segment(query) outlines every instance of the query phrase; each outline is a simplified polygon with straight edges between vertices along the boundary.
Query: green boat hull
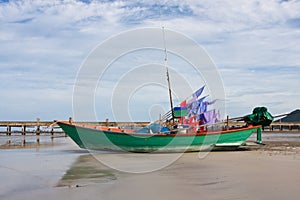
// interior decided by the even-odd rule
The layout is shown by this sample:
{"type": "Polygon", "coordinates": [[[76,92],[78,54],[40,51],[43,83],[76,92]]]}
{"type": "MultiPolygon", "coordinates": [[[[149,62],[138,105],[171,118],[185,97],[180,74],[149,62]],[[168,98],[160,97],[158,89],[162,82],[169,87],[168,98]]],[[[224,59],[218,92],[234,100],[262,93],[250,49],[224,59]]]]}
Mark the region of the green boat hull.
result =
{"type": "Polygon", "coordinates": [[[260,126],[249,127],[237,129],[204,133],[195,135],[183,134],[171,134],[167,135],[163,134],[158,134],[154,135],[148,134],[132,134],[117,132],[107,131],[89,128],[84,127],[63,122],[58,122],[58,124],[63,130],[79,147],[94,150],[110,150],[119,151],[142,152],[183,152],[207,150],[207,149],[225,147],[237,147],[244,144],[247,139],[253,134],[260,130],[260,126]]]}

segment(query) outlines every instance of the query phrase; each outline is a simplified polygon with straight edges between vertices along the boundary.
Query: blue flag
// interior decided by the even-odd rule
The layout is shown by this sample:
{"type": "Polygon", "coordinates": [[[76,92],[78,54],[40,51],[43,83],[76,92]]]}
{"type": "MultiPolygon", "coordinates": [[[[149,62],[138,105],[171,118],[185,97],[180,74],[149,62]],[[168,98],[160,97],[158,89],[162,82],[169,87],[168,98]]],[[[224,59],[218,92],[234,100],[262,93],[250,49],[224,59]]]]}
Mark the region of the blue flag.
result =
{"type": "Polygon", "coordinates": [[[204,89],[205,85],[204,86],[197,90],[193,95],[195,97],[199,97],[202,93],[204,89]]]}

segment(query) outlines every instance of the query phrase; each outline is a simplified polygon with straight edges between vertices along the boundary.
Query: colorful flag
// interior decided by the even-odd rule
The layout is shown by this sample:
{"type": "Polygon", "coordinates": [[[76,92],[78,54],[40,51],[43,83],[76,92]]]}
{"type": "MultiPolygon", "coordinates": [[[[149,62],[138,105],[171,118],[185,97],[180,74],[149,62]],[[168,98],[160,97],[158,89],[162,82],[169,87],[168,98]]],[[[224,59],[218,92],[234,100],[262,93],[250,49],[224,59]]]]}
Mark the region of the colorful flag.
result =
{"type": "Polygon", "coordinates": [[[185,100],[180,103],[180,107],[186,107],[187,105],[186,100],[185,100]]]}
{"type": "Polygon", "coordinates": [[[189,106],[194,102],[197,101],[197,97],[195,96],[196,97],[192,96],[194,97],[189,98],[186,103],[187,103],[188,107],[189,106]]]}
{"type": "Polygon", "coordinates": [[[205,85],[204,86],[197,90],[193,95],[195,97],[199,97],[202,93],[204,89],[205,85]]]}
{"type": "Polygon", "coordinates": [[[205,112],[204,115],[205,120],[207,124],[211,124],[215,123],[215,110],[212,110],[205,112]]]}

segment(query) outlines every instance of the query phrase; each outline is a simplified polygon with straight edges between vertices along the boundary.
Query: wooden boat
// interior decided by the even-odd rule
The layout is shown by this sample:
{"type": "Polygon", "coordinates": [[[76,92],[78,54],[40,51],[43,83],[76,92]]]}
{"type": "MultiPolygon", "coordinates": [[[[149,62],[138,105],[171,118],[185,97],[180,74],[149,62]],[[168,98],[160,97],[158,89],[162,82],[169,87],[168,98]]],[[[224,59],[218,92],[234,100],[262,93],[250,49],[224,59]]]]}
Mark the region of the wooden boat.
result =
{"type": "Polygon", "coordinates": [[[244,144],[251,134],[255,133],[260,134],[261,132],[261,126],[250,126],[225,130],[196,132],[192,131],[185,133],[178,132],[150,134],[151,133],[139,133],[117,128],[113,129],[109,129],[105,127],[95,127],[64,121],[57,121],[57,124],[62,128],[65,133],[69,135],[72,139],[79,147],[87,149],[98,150],[128,151],[133,152],[186,152],[206,150],[213,148],[238,147],[244,144]]]}

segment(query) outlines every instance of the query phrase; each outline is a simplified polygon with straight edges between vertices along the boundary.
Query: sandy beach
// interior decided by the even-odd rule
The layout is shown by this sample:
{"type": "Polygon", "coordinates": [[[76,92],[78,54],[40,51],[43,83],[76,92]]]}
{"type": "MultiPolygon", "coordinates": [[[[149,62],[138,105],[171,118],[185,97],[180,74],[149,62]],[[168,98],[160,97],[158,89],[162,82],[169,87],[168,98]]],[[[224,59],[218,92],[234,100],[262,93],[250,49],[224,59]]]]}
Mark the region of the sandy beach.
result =
{"type": "Polygon", "coordinates": [[[187,153],[180,155],[174,155],[175,161],[169,164],[162,162],[171,157],[167,154],[136,154],[124,153],[90,152],[80,149],[68,138],[55,138],[54,142],[46,138],[40,137],[38,147],[34,137],[26,141],[26,145],[18,145],[17,139],[7,142],[2,140],[0,154],[1,163],[0,168],[1,177],[0,182],[0,199],[14,200],[39,199],[102,199],[106,200],[123,199],[208,199],[299,199],[300,193],[299,187],[300,177],[300,137],[296,133],[289,139],[277,139],[275,135],[267,139],[268,135],[264,135],[266,145],[260,146],[243,147],[237,151],[218,151],[205,153],[187,153]],[[165,165],[161,169],[145,173],[130,173],[117,170],[107,166],[112,164],[116,168],[129,170],[154,169],[158,163],[165,165]],[[136,162],[139,158],[142,164],[136,162]]]}

